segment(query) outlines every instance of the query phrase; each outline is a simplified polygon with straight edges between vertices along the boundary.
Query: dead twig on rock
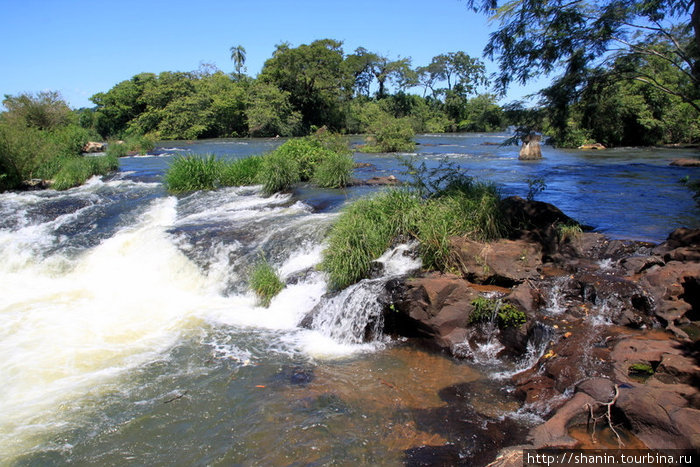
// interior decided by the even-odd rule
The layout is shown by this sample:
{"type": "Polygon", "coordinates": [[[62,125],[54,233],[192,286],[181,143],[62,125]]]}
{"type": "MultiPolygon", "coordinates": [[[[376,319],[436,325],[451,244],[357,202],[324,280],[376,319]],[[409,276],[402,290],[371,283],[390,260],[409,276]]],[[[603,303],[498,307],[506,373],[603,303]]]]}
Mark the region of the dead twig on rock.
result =
{"type": "Polygon", "coordinates": [[[593,426],[591,432],[591,438],[592,442],[597,443],[596,432],[596,426],[598,421],[605,418],[606,419],[611,430],[615,435],[617,439],[619,447],[623,447],[624,443],[621,438],[620,435],[615,428],[613,424],[611,410],[619,396],[619,384],[614,384],[615,394],[611,401],[606,403],[598,401],[594,403],[596,406],[607,407],[604,413],[598,416],[594,416],[594,407],[592,403],[587,403],[583,406],[588,408],[589,412],[589,417],[587,423],[587,427],[591,420],[593,420],[593,426]]]}

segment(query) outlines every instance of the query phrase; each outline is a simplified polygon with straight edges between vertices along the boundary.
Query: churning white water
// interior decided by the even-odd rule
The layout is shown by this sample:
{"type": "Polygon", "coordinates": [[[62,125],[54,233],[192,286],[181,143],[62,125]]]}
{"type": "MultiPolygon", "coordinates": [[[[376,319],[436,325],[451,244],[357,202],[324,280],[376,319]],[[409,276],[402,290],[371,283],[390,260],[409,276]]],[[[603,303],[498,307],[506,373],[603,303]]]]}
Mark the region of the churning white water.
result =
{"type": "MultiPolygon", "coordinates": [[[[314,214],[306,205],[282,194],[263,199],[256,188],[232,189],[190,195],[184,198],[152,196],[159,184],[94,180],[90,184],[61,194],[54,192],[0,195],[3,217],[0,226],[0,382],[0,451],[10,457],[44,442],[45,434],[67,428],[81,412],[81,402],[124,386],[129,371],[162,358],[178,343],[205,325],[274,330],[285,347],[313,358],[335,357],[375,347],[376,343],[364,343],[357,337],[379,308],[375,297],[383,279],[366,282],[324,303],[322,309],[346,308],[346,315],[332,317],[336,330],[320,324],[310,331],[297,327],[306,314],[325,300],[326,277],[314,268],[321,260],[323,234],[334,214],[314,214]],[[247,286],[247,271],[261,255],[266,257],[288,284],[267,308],[261,308],[247,286]],[[141,197],[130,211],[125,200],[141,197]],[[111,209],[118,213],[107,222],[111,209]],[[367,308],[368,314],[355,313],[367,308]]],[[[402,254],[407,247],[402,245],[383,256],[387,278],[419,266],[420,262],[402,254]]],[[[251,364],[253,358],[248,350],[228,341],[211,343],[213,355],[251,364]]]]}

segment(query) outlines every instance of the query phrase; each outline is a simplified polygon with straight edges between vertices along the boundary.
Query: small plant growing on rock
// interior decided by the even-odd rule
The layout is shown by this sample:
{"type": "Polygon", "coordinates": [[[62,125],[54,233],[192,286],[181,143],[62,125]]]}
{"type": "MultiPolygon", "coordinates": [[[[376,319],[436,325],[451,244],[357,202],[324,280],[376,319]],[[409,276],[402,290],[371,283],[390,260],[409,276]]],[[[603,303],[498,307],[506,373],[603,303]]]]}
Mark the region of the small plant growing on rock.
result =
{"type": "Polygon", "coordinates": [[[654,370],[652,366],[648,364],[642,363],[638,363],[636,364],[632,364],[628,369],[628,374],[631,376],[648,377],[654,374],[654,370]]]}
{"type": "Polygon", "coordinates": [[[260,260],[251,271],[249,284],[251,288],[256,294],[262,306],[268,307],[272,299],[284,288],[284,284],[279,277],[277,273],[267,260],[262,255],[260,260]]]}
{"type": "Polygon", "coordinates": [[[571,225],[567,224],[559,224],[557,227],[557,231],[561,242],[564,242],[568,240],[573,240],[579,237],[582,233],[582,229],[579,225],[575,224],[571,225]]]}
{"type": "Polygon", "coordinates": [[[526,322],[526,317],[525,313],[519,310],[515,306],[506,303],[502,303],[500,299],[488,299],[484,297],[478,297],[471,302],[474,308],[469,318],[469,324],[496,320],[499,327],[503,328],[508,327],[518,327],[526,322]]]}

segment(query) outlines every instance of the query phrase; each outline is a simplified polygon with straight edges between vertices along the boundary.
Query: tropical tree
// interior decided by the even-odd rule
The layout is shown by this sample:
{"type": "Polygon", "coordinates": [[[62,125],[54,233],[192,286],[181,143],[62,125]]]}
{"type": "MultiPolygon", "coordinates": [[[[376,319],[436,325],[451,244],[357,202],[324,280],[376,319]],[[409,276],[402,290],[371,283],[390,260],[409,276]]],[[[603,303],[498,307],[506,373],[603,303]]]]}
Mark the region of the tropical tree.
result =
{"type": "Polygon", "coordinates": [[[240,45],[230,47],[231,59],[234,63],[236,71],[236,76],[240,79],[242,75],[242,70],[244,69],[244,65],[246,58],[246,51],[244,47],[240,45]]]}

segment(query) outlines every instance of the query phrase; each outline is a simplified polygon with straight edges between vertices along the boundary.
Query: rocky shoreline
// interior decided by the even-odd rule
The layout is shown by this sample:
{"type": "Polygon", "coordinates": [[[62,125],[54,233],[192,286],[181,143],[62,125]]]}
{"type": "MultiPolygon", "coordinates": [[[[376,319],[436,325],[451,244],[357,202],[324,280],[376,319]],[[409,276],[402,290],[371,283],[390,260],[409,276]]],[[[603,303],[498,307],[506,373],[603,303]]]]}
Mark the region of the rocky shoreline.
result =
{"type": "Polygon", "coordinates": [[[572,428],[597,421],[610,427],[621,444],[629,433],[648,448],[699,449],[700,441],[700,230],[677,229],[661,244],[609,239],[600,234],[587,231],[550,204],[513,197],[505,200],[507,216],[514,229],[511,237],[486,244],[462,238],[452,238],[450,247],[460,267],[456,274],[424,272],[415,277],[391,280],[387,285],[383,331],[459,358],[474,358],[474,349],[484,344],[483,328],[473,319],[477,297],[487,296],[501,304],[511,304],[527,316],[522,326],[500,326],[496,334],[498,357],[517,362],[537,349],[533,365],[509,379],[524,407],[541,415],[546,421],[529,432],[526,445],[505,449],[493,465],[522,465],[522,448],[577,447],[581,442],[570,435],[572,428]]]}

